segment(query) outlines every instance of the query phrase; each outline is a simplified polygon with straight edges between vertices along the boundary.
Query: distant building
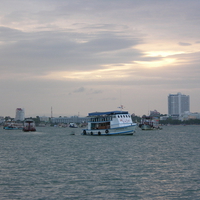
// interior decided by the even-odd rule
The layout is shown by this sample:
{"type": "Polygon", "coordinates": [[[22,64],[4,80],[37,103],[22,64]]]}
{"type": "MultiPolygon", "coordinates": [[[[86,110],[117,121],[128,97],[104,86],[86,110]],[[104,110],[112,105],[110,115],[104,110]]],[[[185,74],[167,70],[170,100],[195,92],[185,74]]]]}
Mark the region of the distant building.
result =
{"type": "Polygon", "coordinates": [[[40,121],[45,122],[49,122],[49,117],[43,116],[41,116],[40,119],[40,121]]]}
{"type": "Polygon", "coordinates": [[[25,110],[21,108],[17,108],[16,110],[15,121],[24,121],[25,116],[24,111],[25,110]]]}
{"type": "Polygon", "coordinates": [[[189,95],[183,95],[180,93],[176,93],[178,94],[169,94],[168,99],[168,112],[169,116],[179,119],[184,112],[189,111],[190,111],[190,100],[189,95]]]}
{"type": "Polygon", "coordinates": [[[2,124],[5,120],[3,116],[0,116],[0,124],[2,124]]]}
{"type": "Polygon", "coordinates": [[[160,117],[160,112],[159,112],[156,110],[152,111],[150,111],[150,116],[155,117],[160,117]]]}
{"type": "Polygon", "coordinates": [[[70,123],[85,123],[85,122],[87,123],[89,119],[87,118],[89,117],[83,117],[74,116],[70,117],[63,117],[51,118],[51,122],[54,123],[58,124],[61,123],[69,124],[70,123]]]}
{"type": "Polygon", "coordinates": [[[181,119],[182,121],[185,120],[196,119],[200,119],[200,113],[197,112],[193,113],[192,113],[188,111],[186,112],[185,112],[181,115],[181,119]]]}

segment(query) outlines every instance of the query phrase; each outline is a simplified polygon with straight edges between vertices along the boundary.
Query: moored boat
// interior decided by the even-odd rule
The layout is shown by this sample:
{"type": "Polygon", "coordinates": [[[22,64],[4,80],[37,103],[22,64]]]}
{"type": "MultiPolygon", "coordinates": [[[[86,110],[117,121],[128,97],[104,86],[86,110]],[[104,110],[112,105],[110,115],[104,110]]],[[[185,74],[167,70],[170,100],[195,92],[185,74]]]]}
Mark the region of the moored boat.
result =
{"type": "Polygon", "coordinates": [[[158,124],[159,120],[158,117],[149,116],[143,115],[141,120],[141,124],[140,122],[139,127],[143,130],[148,130],[161,129],[158,124]]]}
{"type": "Polygon", "coordinates": [[[24,124],[23,131],[26,132],[32,131],[36,131],[35,124],[35,122],[31,119],[26,119],[24,122],[24,124]]]}
{"type": "Polygon", "coordinates": [[[22,128],[14,126],[4,126],[3,129],[8,130],[18,130],[22,129],[22,128]]]}
{"type": "Polygon", "coordinates": [[[77,124],[75,123],[69,123],[69,127],[72,128],[78,128],[77,124]]]}
{"type": "Polygon", "coordinates": [[[153,130],[154,128],[152,125],[148,124],[139,124],[139,127],[143,130],[153,130]]]}
{"type": "Polygon", "coordinates": [[[91,135],[96,136],[100,135],[104,136],[115,135],[133,135],[134,132],[137,125],[136,123],[133,123],[131,116],[127,111],[111,111],[107,112],[97,112],[89,113],[88,116],[90,119],[88,122],[88,128],[83,130],[82,134],[85,135],[91,135]]]}
{"type": "Polygon", "coordinates": [[[3,127],[3,129],[8,130],[22,130],[22,124],[17,123],[13,122],[11,123],[6,123],[3,127]]]}

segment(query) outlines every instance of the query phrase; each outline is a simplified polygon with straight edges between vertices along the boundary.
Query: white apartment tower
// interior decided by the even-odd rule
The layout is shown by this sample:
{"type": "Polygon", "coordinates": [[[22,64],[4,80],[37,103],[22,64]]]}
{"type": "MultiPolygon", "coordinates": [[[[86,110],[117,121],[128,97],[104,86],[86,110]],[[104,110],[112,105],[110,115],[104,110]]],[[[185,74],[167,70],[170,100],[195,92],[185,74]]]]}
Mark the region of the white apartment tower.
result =
{"type": "Polygon", "coordinates": [[[24,109],[20,108],[17,108],[16,111],[15,121],[24,121],[25,114],[24,113],[24,109]]]}
{"type": "Polygon", "coordinates": [[[180,117],[182,113],[184,113],[186,111],[190,111],[190,100],[189,95],[183,95],[180,93],[176,93],[178,94],[169,94],[168,99],[168,114],[171,116],[176,116],[180,117]]]}

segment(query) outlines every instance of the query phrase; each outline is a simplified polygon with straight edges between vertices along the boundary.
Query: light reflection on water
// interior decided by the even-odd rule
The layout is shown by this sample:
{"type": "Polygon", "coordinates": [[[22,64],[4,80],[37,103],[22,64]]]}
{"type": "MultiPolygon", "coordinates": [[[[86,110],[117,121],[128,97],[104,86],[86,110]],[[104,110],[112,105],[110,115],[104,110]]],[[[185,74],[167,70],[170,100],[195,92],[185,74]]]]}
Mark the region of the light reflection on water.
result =
{"type": "Polygon", "coordinates": [[[134,136],[103,136],[97,137],[80,135],[82,129],[61,128],[53,127],[37,128],[37,132],[29,133],[25,133],[21,131],[13,131],[0,130],[0,199],[90,199],[194,199],[200,199],[200,149],[199,145],[200,137],[200,126],[164,126],[163,130],[149,131],[142,131],[138,129],[134,136]],[[71,135],[73,130],[76,135],[71,135]]]}

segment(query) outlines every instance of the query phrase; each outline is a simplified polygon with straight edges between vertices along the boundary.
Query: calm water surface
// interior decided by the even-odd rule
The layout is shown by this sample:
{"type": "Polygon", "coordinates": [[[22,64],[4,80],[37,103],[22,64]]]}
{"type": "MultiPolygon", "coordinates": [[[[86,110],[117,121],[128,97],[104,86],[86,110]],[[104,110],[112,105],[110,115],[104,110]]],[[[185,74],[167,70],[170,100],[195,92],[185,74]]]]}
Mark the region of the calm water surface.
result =
{"type": "Polygon", "coordinates": [[[134,136],[103,136],[97,137],[80,135],[81,129],[60,128],[52,127],[37,128],[37,132],[29,133],[25,133],[19,130],[15,131],[4,130],[0,126],[0,200],[15,199],[25,200],[32,199],[40,200],[85,199],[196,199],[200,199],[200,126],[164,126],[163,130],[151,131],[142,131],[138,129],[134,136]],[[75,135],[71,135],[72,131],[75,131],[75,135]]]}

